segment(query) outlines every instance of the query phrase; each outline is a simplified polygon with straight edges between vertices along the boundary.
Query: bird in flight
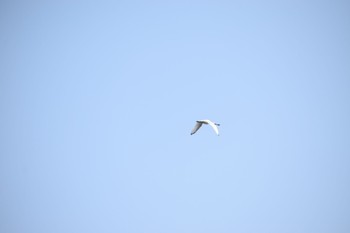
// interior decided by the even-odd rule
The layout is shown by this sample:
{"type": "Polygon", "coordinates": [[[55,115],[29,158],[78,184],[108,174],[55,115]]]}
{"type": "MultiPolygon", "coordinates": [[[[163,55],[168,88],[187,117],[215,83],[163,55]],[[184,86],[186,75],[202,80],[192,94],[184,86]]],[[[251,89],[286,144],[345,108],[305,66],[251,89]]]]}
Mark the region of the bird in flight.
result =
{"type": "Polygon", "coordinates": [[[209,124],[213,129],[217,135],[219,135],[219,131],[217,126],[220,126],[220,124],[215,123],[209,120],[198,120],[196,124],[193,129],[192,128],[191,135],[192,135],[198,131],[198,130],[202,125],[203,124],[207,124],[205,125],[209,124]]]}

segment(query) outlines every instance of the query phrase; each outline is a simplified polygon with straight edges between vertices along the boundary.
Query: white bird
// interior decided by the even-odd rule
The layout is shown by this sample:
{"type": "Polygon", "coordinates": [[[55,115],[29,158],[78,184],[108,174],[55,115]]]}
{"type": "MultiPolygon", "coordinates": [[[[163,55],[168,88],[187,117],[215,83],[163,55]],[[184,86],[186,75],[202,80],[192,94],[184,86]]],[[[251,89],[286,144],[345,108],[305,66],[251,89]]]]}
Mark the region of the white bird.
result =
{"type": "Polygon", "coordinates": [[[198,131],[198,130],[202,125],[203,124],[209,124],[213,129],[216,133],[218,135],[219,135],[219,131],[217,126],[220,126],[220,124],[215,123],[209,120],[198,120],[196,124],[193,129],[192,128],[191,135],[192,135],[198,131]]]}

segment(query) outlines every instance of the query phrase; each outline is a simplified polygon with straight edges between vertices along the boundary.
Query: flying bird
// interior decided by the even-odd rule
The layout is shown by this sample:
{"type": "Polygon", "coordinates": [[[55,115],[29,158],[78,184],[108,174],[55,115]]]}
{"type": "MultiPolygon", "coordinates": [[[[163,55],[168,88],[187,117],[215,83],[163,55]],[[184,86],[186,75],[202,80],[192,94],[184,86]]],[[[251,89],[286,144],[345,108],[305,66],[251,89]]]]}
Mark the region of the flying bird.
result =
{"type": "Polygon", "coordinates": [[[215,123],[209,120],[198,120],[196,124],[193,129],[192,128],[191,135],[192,135],[198,131],[198,130],[202,125],[203,124],[207,124],[205,125],[209,124],[213,129],[218,136],[219,134],[218,127],[216,127],[221,125],[216,123],[215,123]]]}

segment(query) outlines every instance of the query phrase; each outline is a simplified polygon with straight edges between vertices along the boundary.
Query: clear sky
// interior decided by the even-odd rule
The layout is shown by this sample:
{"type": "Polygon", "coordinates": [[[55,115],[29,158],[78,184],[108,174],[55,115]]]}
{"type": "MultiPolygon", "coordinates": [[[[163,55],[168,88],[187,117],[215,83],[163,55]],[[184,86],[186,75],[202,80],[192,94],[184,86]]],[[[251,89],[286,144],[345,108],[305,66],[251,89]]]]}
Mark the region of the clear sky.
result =
{"type": "Polygon", "coordinates": [[[74,233],[78,232],[165,233],[221,232],[264,233],[350,233],[350,2],[337,0],[321,1],[176,1],[1,1],[0,9],[0,233],[74,233]],[[219,137],[207,126],[203,127],[194,135],[189,135],[197,119],[210,119],[221,124],[219,137]]]}

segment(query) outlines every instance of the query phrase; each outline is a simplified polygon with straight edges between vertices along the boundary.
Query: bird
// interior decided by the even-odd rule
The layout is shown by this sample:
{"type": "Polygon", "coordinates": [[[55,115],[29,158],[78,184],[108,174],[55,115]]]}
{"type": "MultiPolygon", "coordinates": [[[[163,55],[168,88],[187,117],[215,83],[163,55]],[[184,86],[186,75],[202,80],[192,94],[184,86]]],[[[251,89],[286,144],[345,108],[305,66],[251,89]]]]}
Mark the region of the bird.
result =
{"type": "Polygon", "coordinates": [[[198,131],[198,130],[202,125],[203,124],[209,124],[213,129],[218,136],[219,136],[219,131],[217,126],[220,126],[220,124],[213,122],[209,120],[198,120],[197,119],[196,124],[193,129],[192,128],[191,135],[192,135],[198,131]]]}

